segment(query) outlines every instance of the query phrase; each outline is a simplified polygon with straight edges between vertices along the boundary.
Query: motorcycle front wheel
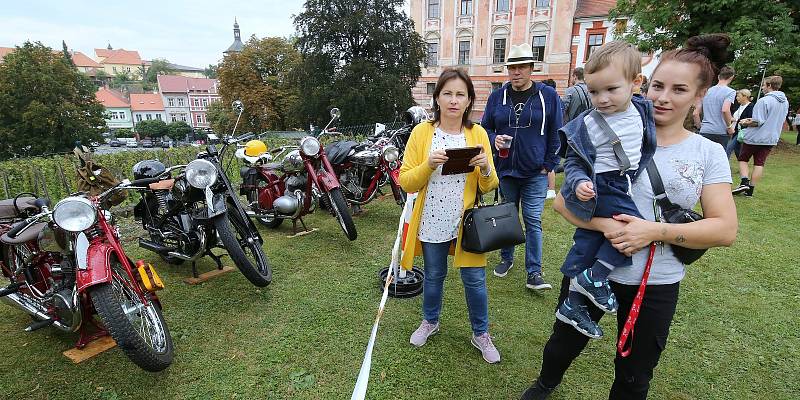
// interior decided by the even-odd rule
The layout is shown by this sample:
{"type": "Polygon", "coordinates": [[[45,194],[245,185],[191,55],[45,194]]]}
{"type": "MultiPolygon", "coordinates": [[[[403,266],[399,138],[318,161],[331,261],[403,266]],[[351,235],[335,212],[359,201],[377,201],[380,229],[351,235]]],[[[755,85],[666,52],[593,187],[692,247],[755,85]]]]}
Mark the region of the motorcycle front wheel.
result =
{"type": "Polygon", "coordinates": [[[348,210],[347,203],[340,189],[339,188],[335,188],[322,195],[327,196],[330,204],[330,212],[335,216],[347,238],[351,241],[356,240],[357,236],[357,232],[351,215],[348,210]]]}
{"type": "Polygon", "coordinates": [[[98,315],[106,328],[119,347],[137,365],[148,372],[156,372],[166,369],[173,361],[173,342],[159,305],[152,301],[145,305],[134,290],[132,285],[139,285],[130,276],[116,257],[112,256],[110,260],[111,264],[111,282],[92,286],[89,290],[89,294],[98,315]]]}
{"type": "Polygon", "coordinates": [[[230,207],[228,212],[214,219],[214,225],[222,243],[233,261],[247,279],[254,285],[258,287],[265,287],[271,283],[272,275],[271,267],[260,242],[252,239],[248,231],[248,224],[243,220],[236,208],[230,207]]]}

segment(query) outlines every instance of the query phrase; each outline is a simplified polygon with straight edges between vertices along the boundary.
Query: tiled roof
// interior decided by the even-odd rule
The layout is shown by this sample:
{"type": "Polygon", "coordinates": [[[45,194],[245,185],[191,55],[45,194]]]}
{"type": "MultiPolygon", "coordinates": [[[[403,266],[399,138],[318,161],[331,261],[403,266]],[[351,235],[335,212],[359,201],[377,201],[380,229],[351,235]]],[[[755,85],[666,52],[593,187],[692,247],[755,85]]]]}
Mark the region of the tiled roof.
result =
{"type": "Polygon", "coordinates": [[[142,61],[139,55],[138,51],[132,51],[121,49],[110,50],[106,49],[94,49],[95,53],[101,64],[113,64],[136,65],[141,65],[142,61]]]}
{"type": "Polygon", "coordinates": [[[170,93],[179,93],[200,92],[217,93],[218,82],[216,79],[200,78],[193,78],[174,75],[159,75],[157,78],[160,91],[170,93]]]}
{"type": "Polygon", "coordinates": [[[122,94],[116,91],[102,87],[96,93],[96,98],[103,106],[107,108],[114,107],[120,108],[130,107],[130,105],[127,101],[122,94]]]}
{"type": "Polygon", "coordinates": [[[99,64],[84,54],[77,51],[72,51],[72,59],[75,65],[79,67],[88,67],[99,68],[101,64],[99,64]]]}
{"type": "Polygon", "coordinates": [[[617,0],[578,0],[574,17],[579,18],[592,17],[607,16],[610,9],[616,6],[617,0]]]}
{"type": "Polygon", "coordinates": [[[148,93],[146,94],[130,94],[130,105],[132,111],[163,111],[164,107],[161,95],[157,94],[148,93]]]}

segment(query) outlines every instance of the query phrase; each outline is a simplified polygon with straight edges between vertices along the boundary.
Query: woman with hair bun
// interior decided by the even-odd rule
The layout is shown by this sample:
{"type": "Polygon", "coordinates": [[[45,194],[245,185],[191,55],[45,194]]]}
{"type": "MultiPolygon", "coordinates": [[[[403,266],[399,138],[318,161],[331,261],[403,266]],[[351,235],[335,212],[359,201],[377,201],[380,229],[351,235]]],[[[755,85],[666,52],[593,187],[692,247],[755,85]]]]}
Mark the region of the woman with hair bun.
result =
{"type": "MultiPolygon", "coordinates": [[[[576,217],[567,210],[560,194],[555,200],[554,209],[575,226],[603,232],[618,251],[633,258],[633,266],[626,268],[615,268],[608,278],[619,305],[617,328],[622,331],[642,279],[651,241],[658,243],[634,333],[629,339],[631,352],[625,356],[617,353],[615,360],[615,376],[608,399],[646,399],[655,368],[666,345],[670,326],[677,306],[680,282],[686,274],[685,266],[676,258],[669,244],[698,249],[732,245],[738,229],[736,210],[730,190],[732,179],[726,154],[721,146],[684,128],[683,123],[693,104],[704,96],[727,57],[728,35],[714,34],[689,38],[684,48],[665,52],[651,78],[646,98],[654,103],[657,146],[653,161],[659,171],[668,199],[682,207],[690,209],[700,202],[705,218],[691,223],[673,224],[658,222],[653,208],[654,196],[649,177],[643,176],[636,180],[631,187],[632,197],[644,219],[622,214],[611,218],[593,218],[587,222],[576,217]]],[[[550,337],[544,348],[540,375],[522,396],[522,400],[545,399],[560,384],[569,366],[588,343],[589,338],[557,319],[550,337]]],[[[570,280],[565,277],[562,281],[559,305],[567,295],[570,280]]],[[[598,322],[604,312],[590,304],[590,316],[598,322]]],[[[595,393],[586,398],[600,398],[603,394],[595,393]]]]}

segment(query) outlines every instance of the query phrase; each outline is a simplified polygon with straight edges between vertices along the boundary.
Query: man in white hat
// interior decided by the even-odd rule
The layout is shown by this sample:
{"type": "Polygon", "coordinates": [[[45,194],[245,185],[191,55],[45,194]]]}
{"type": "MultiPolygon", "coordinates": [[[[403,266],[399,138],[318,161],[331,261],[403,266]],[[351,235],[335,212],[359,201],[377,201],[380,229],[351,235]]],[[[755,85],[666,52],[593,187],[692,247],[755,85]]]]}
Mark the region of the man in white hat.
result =
{"type": "MultiPolygon", "coordinates": [[[[525,255],[526,287],[537,291],[552,288],[542,277],[542,235],[541,218],[548,186],[547,174],[554,169],[559,160],[556,152],[560,144],[557,131],[562,125],[562,103],[554,88],[531,80],[534,60],[531,46],[525,43],[510,48],[506,64],[509,81],[489,96],[481,124],[499,153],[495,160],[495,165],[500,181],[500,190],[505,200],[516,203],[521,209],[526,231],[525,255]]],[[[494,276],[504,277],[513,266],[514,247],[501,249],[501,262],[495,267],[494,276]]]]}

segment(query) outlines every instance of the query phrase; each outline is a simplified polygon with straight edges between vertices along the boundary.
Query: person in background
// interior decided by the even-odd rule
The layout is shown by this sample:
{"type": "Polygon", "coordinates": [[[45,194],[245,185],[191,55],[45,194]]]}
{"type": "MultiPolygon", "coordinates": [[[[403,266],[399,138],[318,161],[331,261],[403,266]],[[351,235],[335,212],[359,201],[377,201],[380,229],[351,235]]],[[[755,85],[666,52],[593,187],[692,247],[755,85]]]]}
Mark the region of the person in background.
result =
{"type": "Polygon", "coordinates": [[[800,108],[798,108],[794,117],[793,122],[794,127],[797,132],[796,145],[800,145],[800,108]]]}
{"type": "Polygon", "coordinates": [[[735,72],[733,68],[726,66],[720,70],[718,77],[718,84],[710,88],[704,97],[698,108],[694,112],[695,121],[700,120],[700,114],[702,111],[702,121],[699,125],[701,135],[713,141],[721,144],[723,148],[726,148],[729,140],[734,132],[731,126],[732,121],[731,106],[735,101],[736,91],[729,86],[735,76],[735,72]]]}
{"type": "Polygon", "coordinates": [[[752,117],[752,112],[754,104],[751,100],[751,92],[747,89],[741,89],[737,91],[736,100],[738,107],[733,113],[732,124],[734,129],[734,133],[726,148],[726,153],[728,157],[733,153],[738,157],[740,152],[741,142],[740,132],[741,128],[740,124],[740,120],[752,117]]]}
{"type": "Polygon", "coordinates": [[[500,362],[500,355],[489,334],[488,300],[485,269],[486,255],[467,252],[461,246],[462,231],[461,222],[463,211],[474,206],[477,193],[485,193],[497,187],[498,181],[491,157],[487,155],[490,149],[490,143],[485,130],[469,120],[475,98],[474,87],[468,73],[458,69],[446,69],[440,76],[433,92],[434,119],[419,124],[413,129],[407,144],[399,177],[402,189],[409,193],[419,192],[414,205],[400,265],[408,271],[412,268],[414,256],[422,254],[424,262],[424,271],[422,313],[423,319],[410,338],[410,343],[417,347],[423,346],[431,335],[440,331],[439,321],[443,298],[444,281],[447,274],[448,254],[454,254],[453,266],[459,269],[464,288],[472,333],[471,344],[480,351],[484,360],[489,363],[500,362]],[[442,175],[442,166],[448,159],[445,149],[468,147],[479,146],[482,152],[469,161],[474,170],[468,173],[442,175]]]}
{"type": "MultiPolygon", "coordinates": [[[[514,202],[521,211],[526,231],[525,255],[526,287],[533,290],[541,290],[553,288],[542,277],[542,229],[541,218],[547,191],[547,174],[558,164],[559,158],[556,152],[560,144],[557,131],[562,125],[562,104],[554,89],[546,85],[531,80],[534,58],[530,44],[524,43],[510,48],[506,64],[510,81],[489,95],[481,125],[487,130],[491,142],[500,152],[496,161],[497,171],[500,181],[500,190],[505,201],[514,202]]],[[[494,276],[504,277],[513,266],[514,246],[500,250],[501,260],[494,269],[494,276]]]]}
{"type": "Polygon", "coordinates": [[[766,78],[762,84],[763,97],[758,99],[753,109],[753,117],[742,119],[739,123],[744,129],[740,132],[743,141],[738,159],[741,179],[740,185],[732,190],[734,194],[743,194],[749,197],[753,196],[755,187],[763,176],[765,162],[771,150],[779,141],[789,107],[786,96],[780,89],[783,81],[781,76],[771,76],[766,78]],[[753,158],[754,169],[750,180],[749,159],[753,158]]]}

